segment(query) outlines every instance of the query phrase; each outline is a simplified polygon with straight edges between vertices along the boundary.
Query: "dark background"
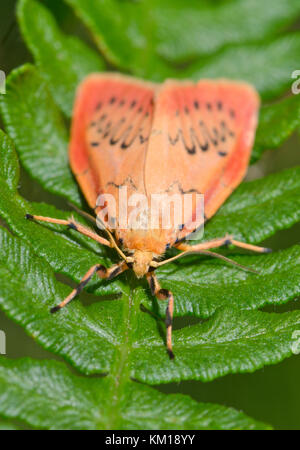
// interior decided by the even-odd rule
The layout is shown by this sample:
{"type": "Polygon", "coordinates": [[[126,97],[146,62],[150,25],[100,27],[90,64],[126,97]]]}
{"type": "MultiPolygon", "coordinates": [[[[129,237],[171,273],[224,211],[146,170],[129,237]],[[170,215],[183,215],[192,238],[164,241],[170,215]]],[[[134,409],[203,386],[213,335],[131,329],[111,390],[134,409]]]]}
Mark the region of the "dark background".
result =
{"type": "MultiPolygon", "coordinates": [[[[300,357],[294,356],[275,366],[269,366],[252,374],[228,375],[210,383],[186,382],[159,387],[163,392],[180,392],[189,395],[199,401],[217,403],[236,408],[257,419],[270,424],[278,429],[300,429],[300,357]]],[[[14,68],[32,59],[24,44],[20,35],[15,17],[15,0],[0,0],[0,68],[7,74],[14,68]]],[[[247,178],[252,179],[261,177],[267,174],[300,164],[300,141],[299,134],[295,133],[279,150],[266,152],[261,161],[250,168],[247,178]]],[[[27,336],[21,327],[15,324],[0,312],[0,329],[5,330],[7,341],[7,356],[12,358],[24,356],[31,356],[37,358],[57,358],[43,349],[27,336]]],[[[85,34],[83,27],[75,20],[70,10],[59,0],[48,0],[44,1],[55,14],[64,30],[70,33],[85,34]]],[[[53,196],[46,193],[22,171],[20,190],[25,197],[31,200],[45,201],[60,207],[60,201],[53,196]]],[[[300,223],[290,229],[280,232],[267,241],[267,245],[275,249],[285,248],[299,242],[300,230],[300,223]]],[[[280,312],[290,309],[300,307],[300,301],[296,300],[285,306],[274,306],[265,308],[266,311],[280,312]]],[[[299,66],[294,69],[300,69],[300,57],[299,66]]]]}

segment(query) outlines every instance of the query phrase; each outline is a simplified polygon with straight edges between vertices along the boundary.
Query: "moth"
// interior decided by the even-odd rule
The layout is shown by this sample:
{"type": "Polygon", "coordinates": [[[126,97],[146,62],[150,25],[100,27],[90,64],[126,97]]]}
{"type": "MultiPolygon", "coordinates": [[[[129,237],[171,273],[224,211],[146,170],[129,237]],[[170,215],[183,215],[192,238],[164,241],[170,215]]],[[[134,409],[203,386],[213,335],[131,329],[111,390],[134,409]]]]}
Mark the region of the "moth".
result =
{"type": "Polygon", "coordinates": [[[153,194],[183,196],[188,193],[193,195],[200,194],[204,196],[204,214],[202,224],[211,218],[241,181],[246,172],[254,140],[259,108],[259,97],[254,88],[246,83],[223,80],[202,80],[198,82],[168,80],[159,85],[114,73],[90,74],[79,86],[74,105],[69,152],[69,158],[71,169],[89,205],[102,224],[108,214],[112,221],[105,225],[106,237],[72,219],[62,220],[46,217],[27,215],[28,219],[65,225],[108,247],[114,248],[120,257],[120,262],[108,268],[100,264],[92,266],[83,277],[79,285],[58,305],[52,308],[50,312],[55,312],[65,306],[80,293],[96,272],[101,278],[109,280],[131,268],[138,278],[146,277],[152,294],[160,300],[167,300],[166,315],[166,345],[170,358],[174,358],[172,347],[172,327],[174,300],[172,292],[161,287],[155,273],[156,269],[182,256],[195,253],[209,255],[229,261],[226,257],[209,250],[229,244],[257,252],[267,252],[268,249],[238,241],[226,234],[214,240],[193,245],[187,239],[191,231],[192,218],[199,207],[194,197],[190,214],[183,223],[174,217],[171,228],[153,227],[132,228],[120,223],[120,189],[126,187],[128,196],[141,195],[148,200],[153,194]],[[115,208],[97,202],[102,194],[109,194],[115,201],[115,208]],[[163,259],[167,249],[172,247],[181,252],[168,259],[163,259]]]}

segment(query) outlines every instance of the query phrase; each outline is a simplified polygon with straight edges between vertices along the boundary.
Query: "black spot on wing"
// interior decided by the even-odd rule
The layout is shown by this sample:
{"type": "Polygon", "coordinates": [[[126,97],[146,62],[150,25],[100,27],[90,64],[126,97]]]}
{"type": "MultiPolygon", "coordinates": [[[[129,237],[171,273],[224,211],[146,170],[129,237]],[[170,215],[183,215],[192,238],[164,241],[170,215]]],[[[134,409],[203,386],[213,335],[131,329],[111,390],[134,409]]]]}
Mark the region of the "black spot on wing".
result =
{"type": "Polygon", "coordinates": [[[111,130],[112,122],[110,121],[108,121],[105,127],[105,132],[104,130],[103,138],[105,138],[109,136],[111,130]]]}
{"type": "Polygon", "coordinates": [[[120,186],[125,186],[129,184],[133,189],[137,191],[137,187],[133,181],[130,175],[122,182],[123,183],[118,184],[112,181],[107,182],[106,185],[107,186],[113,186],[117,188],[122,187],[120,186]]]}

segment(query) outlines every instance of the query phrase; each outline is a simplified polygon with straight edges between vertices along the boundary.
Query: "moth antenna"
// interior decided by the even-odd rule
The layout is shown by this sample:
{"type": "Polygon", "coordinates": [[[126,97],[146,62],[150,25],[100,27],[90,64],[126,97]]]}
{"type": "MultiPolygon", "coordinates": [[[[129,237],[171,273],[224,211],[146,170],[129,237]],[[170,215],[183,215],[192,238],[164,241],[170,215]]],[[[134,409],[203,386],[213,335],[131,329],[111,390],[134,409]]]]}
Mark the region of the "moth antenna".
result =
{"type": "Polygon", "coordinates": [[[83,217],[84,217],[95,225],[96,225],[96,218],[94,217],[90,214],[80,209],[76,206],[70,202],[67,203],[79,214],[83,217]]]}
{"type": "Polygon", "coordinates": [[[118,246],[113,236],[110,231],[109,231],[100,217],[97,218],[97,219],[90,214],[86,212],[81,210],[76,206],[68,202],[70,206],[71,206],[82,216],[86,218],[92,222],[97,226],[97,221],[98,219],[101,223],[103,227],[105,232],[108,234],[110,241],[112,245],[123,259],[127,262],[127,258],[126,256],[118,246]]]}
{"type": "Polygon", "coordinates": [[[197,252],[188,250],[177,255],[159,263],[156,263],[154,267],[158,268],[159,267],[163,265],[178,259],[184,256],[191,254],[200,254],[214,257],[220,259],[233,265],[240,268],[240,269],[251,272],[256,274],[260,273],[254,269],[251,268],[238,263],[235,261],[220,254],[216,253],[206,250],[198,250],[197,252]]]}
{"type": "Polygon", "coordinates": [[[126,256],[119,247],[114,238],[112,234],[106,226],[105,224],[100,217],[97,216],[97,221],[98,219],[101,223],[104,229],[109,237],[110,240],[112,245],[123,259],[126,261],[129,259],[126,256]]]}

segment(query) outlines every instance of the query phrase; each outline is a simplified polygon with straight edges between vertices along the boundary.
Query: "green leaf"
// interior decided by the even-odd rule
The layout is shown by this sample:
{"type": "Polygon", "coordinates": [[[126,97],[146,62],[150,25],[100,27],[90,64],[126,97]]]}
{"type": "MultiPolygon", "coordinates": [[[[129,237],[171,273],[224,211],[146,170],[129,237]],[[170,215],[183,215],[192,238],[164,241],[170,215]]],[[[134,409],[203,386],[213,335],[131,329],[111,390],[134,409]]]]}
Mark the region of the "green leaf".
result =
{"type": "Polygon", "coordinates": [[[211,78],[222,77],[247,80],[255,85],[264,98],[269,98],[282,92],[289,84],[292,71],[297,67],[297,56],[300,50],[300,33],[286,34],[266,43],[266,38],[272,37],[299,16],[300,9],[297,1],[293,0],[289,1],[277,0],[270,5],[256,0],[240,0],[214,5],[205,1],[201,6],[196,0],[184,2],[171,0],[163,2],[156,0],[150,2],[142,1],[137,3],[112,0],[66,0],[91,31],[97,44],[108,59],[117,66],[130,71],[137,75],[159,81],[169,77],[198,79],[207,77],[211,78]],[[179,61],[187,63],[181,69],[178,65],[179,61]],[[249,45],[250,41],[256,44],[249,45]]]}
{"type": "MultiPolygon", "coordinates": [[[[211,316],[218,308],[224,305],[236,307],[243,309],[257,309],[269,304],[281,304],[297,297],[300,293],[300,246],[295,246],[286,250],[271,254],[257,256],[251,255],[247,256],[231,257],[237,262],[247,267],[257,270],[257,274],[250,273],[213,259],[194,257],[164,266],[156,272],[163,287],[171,290],[175,297],[175,312],[176,316],[188,314],[204,318],[211,316]]],[[[160,311],[163,315],[165,305],[160,305],[160,311]]]]}
{"type": "MultiPolygon", "coordinates": [[[[68,295],[70,288],[56,281],[54,274],[49,265],[41,259],[33,255],[30,246],[13,237],[6,231],[0,228],[0,239],[1,243],[0,260],[1,289],[0,294],[0,303],[3,309],[16,321],[22,324],[28,333],[39,341],[45,348],[63,356],[77,367],[86,372],[95,371],[106,371],[110,368],[115,356],[116,337],[105,312],[96,315],[91,312],[87,316],[87,310],[80,302],[76,302],[68,308],[62,314],[50,315],[50,308],[68,295]]],[[[114,317],[120,313],[118,308],[119,300],[111,301],[113,309],[109,311],[114,317]]]]}
{"type": "Polygon", "coordinates": [[[181,63],[197,57],[213,53],[228,44],[257,41],[277,33],[299,16],[300,11],[299,4],[294,0],[285,1],[281,0],[274,1],[270,10],[268,3],[263,4],[257,0],[241,0],[230,2],[220,2],[214,5],[210,2],[206,1],[200,3],[194,0],[190,0],[183,2],[179,0],[169,0],[162,2],[158,0],[134,2],[121,2],[114,0],[87,1],[79,0],[66,0],[94,34],[95,40],[108,58],[117,65],[134,70],[141,70],[141,62],[163,59],[176,63],[181,63]],[[185,25],[188,25],[188,33],[185,25]]]}
{"type": "Polygon", "coordinates": [[[131,382],[124,386],[122,397],[111,399],[109,394],[114,387],[114,381],[110,378],[88,379],[71,374],[61,363],[46,361],[40,362],[28,359],[24,359],[17,361],[1,358],[0,363],[0,411],[4,411],[7,416],[21,418],[32,426],[50,429],[105,429],[109,430],[120,429],[137,430],[154,429],[173,429],[177,430],[186,429],[194,430],[201,429],[271,429],[267,425],[253,420],[242,413],[229,408],[211,404],[198,403],[186,396],[178,394],[166,395],[148,387],[131,382]]]}
{"type": "Polygon", "coordinates": [[[7,187],[13,191],[17,190],[19,179],[20,172],[19,169],[18,157],[13,148],[12,143],[10,138],[0,130],[0,177],[4,180],[7,185],[7,187]]]}
{"type": "Polygon", "coordinates": [[[13,424],[8,421],[0,420],[0,431],[11,430],[17,430],[20,429],[13,424]]]}
{"type": "Polygon", "coordinates": [[[31,0],[20,0],[18,4],[17,13],[22,33],[25,40],[34,57],[37,62],[42,74],[48,82],[53,97],[64,113],[70,117],[71,114],[74,96],[77,86],[84,77],[90,73],[102,71],[105,67],[100,55],[98,55],[78,38],[64,35],[57,26],[54,19],[51,14],[39,1],[31,0]]]}
{"type": "Polygon", "coordinates": [[[140,310],[140,305],[145,299],[144,291],[129,279],[132,290],[117,300],[100,301],[90,306],[84,306],[78,301],[73,302],[58,314],[50,315],[49,308],[68,293],[68,289],[56,280],[49,266],[33,255],[29,247],[2,229],[0,233],[1,242],[0,267],[2,282],[0,297],[1,306],[14,320],[23,325],[27,332],[38,340],[46,348],[64,357],[84,373],[109,372],[114,380],[120,378],[125,382],[130,377],[152,384],[189,379],[199,379],[207,381],[226,374],[256,370],[267,364],[273,364],[292,354],[293,332],[299,328],[300,320],[300,311],[283,314],[273,314],[250,311],[240,311],[233,307],[218,310],[209,321],[174,331],[174,349],[176,356],[175,361],[167,358],[164,341],[161,335],[163,324],[156,323],[154,318],[140,310]],[[17,268],[22,266],[22,272],[16,277],[17,268]]]}
{"type": "MultiPolygon", "coordinates": [[[[25,214],[29,213],[64,219],[70,218],[70,213],[62,212],[51,206],[39,203],[30,203],[18,195],[16,189],[19,182],[19,168],[16,156],[10,139],[0,130],[0,142],[3,146],[0,152],[0,215],[15,233],[27,241],[36,252],[45,258],[55,271],[68,276],[78,283],[85,272],[90,268],[92,264],[101,263],[107,264],[110,259],[106,259],[109,253],[95,242],[73,231],[66,231],[60,226],[38,225],[25,219],[25,214]]],[[[102,293],[111,294],[119,292],[122,285],[118,279],[111,283],[91,284],[90,288],[102,293]]],[[[84,222],[77,214],[73,214],[78,221],[84,222]]]]}
{"type": "Polygon", "coordinates": [[[203,64],[197,61],[182,72],[181,76],[197,80],[203,78],[227,78],[247,81],[255,86],[261,95],[263,99],[269,99],[284,92],[291,86],[292,82],[291,75],[298,63],[297,56],[300,52],[300,32],[293,32],[279,37],[267,43],[243,45],[226,48],[222,53],[210,58],[203,64]]]}
{"type": "MultiPolygon", "coordinates": [[[[291,355],[295,337],[294,332],[299,330],[300,322],[300,311],[295,311],[279,314],[254,311],[241,311],[233,307],[219,309],[211,319],[200,324],[185,327],[174,332],[174,349],[176,356],[173,362],[164,357],[165,352],[158,339],[150,329],[142,342],[135,342],[132,360],[132,375],[137,379],[152,384],[189,379],[197,379],[203,381],[209,381],[229,373],[237,373],[252,372],[268,364],[276,364],[291,355]]],[[[139,322],[139,327],[144,329],[147,325],[139,322]]],[[[145,323],[147,318],[143,318],[145,323]]]]}
{"type": "Polygon", "coordinates": [[[257,129],[254,149],[252,150],[251,163],[256,162],[261,156],[264,151],[280,147],[295,130],[299,127],[300,117],[300,96],[294,95],[271,105],[263,106],[260,111],[259,123],[257,129]]]}
{"type": "Polygon", "coordinates": [[[47,82],[41,77],[33,66],[25,65],[11,73],[7,81],[6,95],[0,97],[0,107],[6,128],[19,150],[22,163],[34,179],[39,180],[46,189],[55,194],[63,195],[73,203],[79,205],[81,201],[78,187],[75,182],[71,173],[68,162],[68,135],[64,121],[49,92],[47,82]]]}
{"type": "Polygon", "coordinates": [[[299,195],[300,185],[300,167],[294,167],[275,174],[270,175],[261,179],[242,183],[219,210],[215,216],[208,223],[205,228],[205,241],[214,237],[223,236],[226,232],[232,235],[238,240],[246,241],[254,243],[260,242],[280,230],[289,228],[300,220],[300,199],[299,195]]]}
{"type": "MultiPolygon", "coordinates": [[[[183,395],[165,395],[137,381],[151,385],[186,380],[208,381],[232,373],[252,372],[267,365],[276,363],[292,355],[299,328],[300,311],[276,314],[254,311],[267,304],[283,304],[299,295],[300,266],[300,246],[295,246],[270,255],[239,254],[231,248],[227,252],[237,262],[256,269],[258,274],[248,273],[219,261],[194,255],[163,267],[157,272],[163,288],[170,288],[175,294],[175,316],[191,315],[206,319],[192,326],[179,327],[175,319],[173,338],[175,360],[170,360],[166,354],[164,317],[166,304],[152,298],[145,280],[137,280],[129,270],[114,282],[104,282],[95,276],[87,289],[99,297],[82,296],[53,316],[48,310],[68,295],[72,289],[55,277],[58,273],[78,282],[92,264],[117,262],[116,255],[77,233],[55,225],[33,223],[24,219],[25,213],[67,218],[69,214],[46,204],[30,203],[18,194],[19,174],[18,162],[10,139],[0,131],[0,215],[10,231],[0,228],[0,307],[46,349],[62,357],[83,374],[102,374],[98,378],[73,375],[62,363],[0,359],[0,416],[23,421],[33,427],[51,428],[106,429],[125,428],[201,429],[262,428],[266,426],[230,408],[196,402],[183,395]]],[[[272,9],[257,0],[234,0],[227,2],[165,1],[137,2],[67,0],[90,29],[103,52],[111,62],[140,76],[161,80],[168,76],[197,78],[218,77],[243,78],[255,84],[264,98],[271,98],[289,86],[300,48],[300,32],[287,33],[286,29],[299,15],[300,8],[297,0],[274,0],[272,9]]],[[[27,65],[13,72],[7,81],[7,93],[0,101],[1,110],[7,130],[14,139],[25,169],[49,191],[82,206],[82,197],[70,171],[67,158],[68,134],[66,122],[58,107],[69,117],[76,86],[88,72],[102,70],[103,64],[97,54],[76,38],[66,36],[58,28],[50,12],[37,0],[19,0],[18,17],[24,37],[37,63],[37,68],[27,65]]],[[[294,168],[258,181],[242,184],[207,225],[205,231],[206,239],[230,233],[240,240],[256,243],[283,229],[287,229],[299,220],[300,168],[294,168]]],[[[297,96],[262,108],[252,161],[257,160],[264,150],[278,147],[299,126],[300,116],[297,96]]]]}
{"type": "MultiPolygon", "coordinates": [[[[191,0],[183,2],[179,0],[170,0],[162,2],[158,0],[151,1],[150,17],[155,23],[156,40],[155,49],[158,55],[171,62],[182,63],[194,58],[205,55],[210,55],[230,44],[239,44],[254,41],[260,41],[278,33],[299,17],[300,9],[299,3],[295,0],[278,0],[272,1],[272,9],[267,3],[256,0],[236,0],[232,2],[215,2],[191,0]],[[183,25],[188,24],[188,31],[183,25]]],[[[148,3],[142,1],[139,5],[141,10],[148,3]]],[[[132,14],[137,14],[137,8],[132,8],[132,14]]],[[[68,0],[72,3],[79,3],[79,0],[68,0]]]]}
{"type": "MultiPolygon", "coordinates": [[[[77,300],[55,316],[49,315],[49,308],[67,295],[67,288],[55,280],[54,275],[48,265],[32,253],[31,248],[2,230],[1,237],[0,267],[2,283],[0,302],[7,314],[19,323],[46,348],[64,357],[84,373],[105,372],[109,371],[113,380],[119,379],[121,372],[123,384],[130,376],[152,384],[190,378],[206,380],[231,372],[252,371],[266,364],[274,363],[291,354],[292,333],[299,327],[299,318],[296,313],[274,317],[265,313],[248,312],[246,316],[234,308],[227,309],[217,312],[208,322],[174,332],[174,350],[176,354],[176,362],[168,360],[162,335],[164,326],[156,323],[153,317],[139,310],[140,303],[147,303],[144,291],[133,282],[132,278],[127,279],[128,285],[120,299],[100,301],[89,306],[84,306],[77,300]],[[247,337],[240,335],[245,328],[238,328],[236,324],[248,322],[247,337]],[[22,270],[18,277],[15,276],[21,266],[22,270]],[[282,330],[275,319],[281,320],[282,330]],[[264,327],[269,330],[269,335],[263,332],[264,327]],[[215,363],[214,356],[217,355],[219,363],[215,363]],[[163,358],[165,371],[161,371],[163,358]],[[242,340],[241,345],[232,345],[242,340]],[[211,341],[207,340],[207,336],[211,336],[211,341]],[[157,357],[153,363],[153,354],[157,357]]],[[[43,256],[50,257],[54,265],[57,254],[53,253],[56,248],[63,250],[60,244],[52,245],[57,233],[50,238],[50,231],[33,223],[26,222],[18,211],[18,205],[23,205],[23,200],[17,196],[15,189],[18,182],[16,162],[10,141],[2,135],[4,147],[8,153],[3,159],[0,175],[1,187],[2,213],[14,229],[43,256]],[[5,190],[7,174],[12,180],[5,190]],[[30,236],[26,231],[27,226],[31,227],[30,236]],[[16,221],[16,213],[21,216],[16,221]]],[[[58,264],[63,264],[63,255],[59,256],[58,264]]],[[[117,397],[122,397],[124,384],[117,397]]],[[[290,261],[296,255],[290,254],[290,261]]],[[[268,265],[276,269],[273,263],[268,265]]],[[[23,417],[20,410],[17,414],[23,417]]],[[[300,283],[295,279],[295,285],[300,283]]]]}
{"type": "MultiPolygon", "coordinates": [[[[224,77],[247,80],[255,85],[264,98],[269,98],[282,92],[290,83],[291,74],[297,64],[297,56],[300,48],[300,33],[282,35],[271,42],[248,45],[252,41],[256,42],[272,36],[285,27],[299,16],[300,9],[297,0],[276,0],[271,12],[268,5],[256,0],[242,0],[213,6],[205,1],[202,6],[193,0],[188,5],[176,0],[162,3],[158,1],[133,3],[110,0],[92,1],[66,0],[91,30],[98,44],[109,60],[119,67],[127,69],[137,75],[160,81],[168,77],[199,79],[203,77],[224,77]],[[181,69],[177,67],[178,62],[190,62],[181,69]],[[181,23],[189,23],[189,33],[181,23]]],[[[18,16],[23,35],[45,77],[49,82],[51,91],[56,101],[67,115],[70,115],[75,89],[81,79],[90,72],[103,70],[101,59],[87,46],[77,38],[64,36],[58,28],[50,12],[36,0],[19,0],[18,16]]]]}

